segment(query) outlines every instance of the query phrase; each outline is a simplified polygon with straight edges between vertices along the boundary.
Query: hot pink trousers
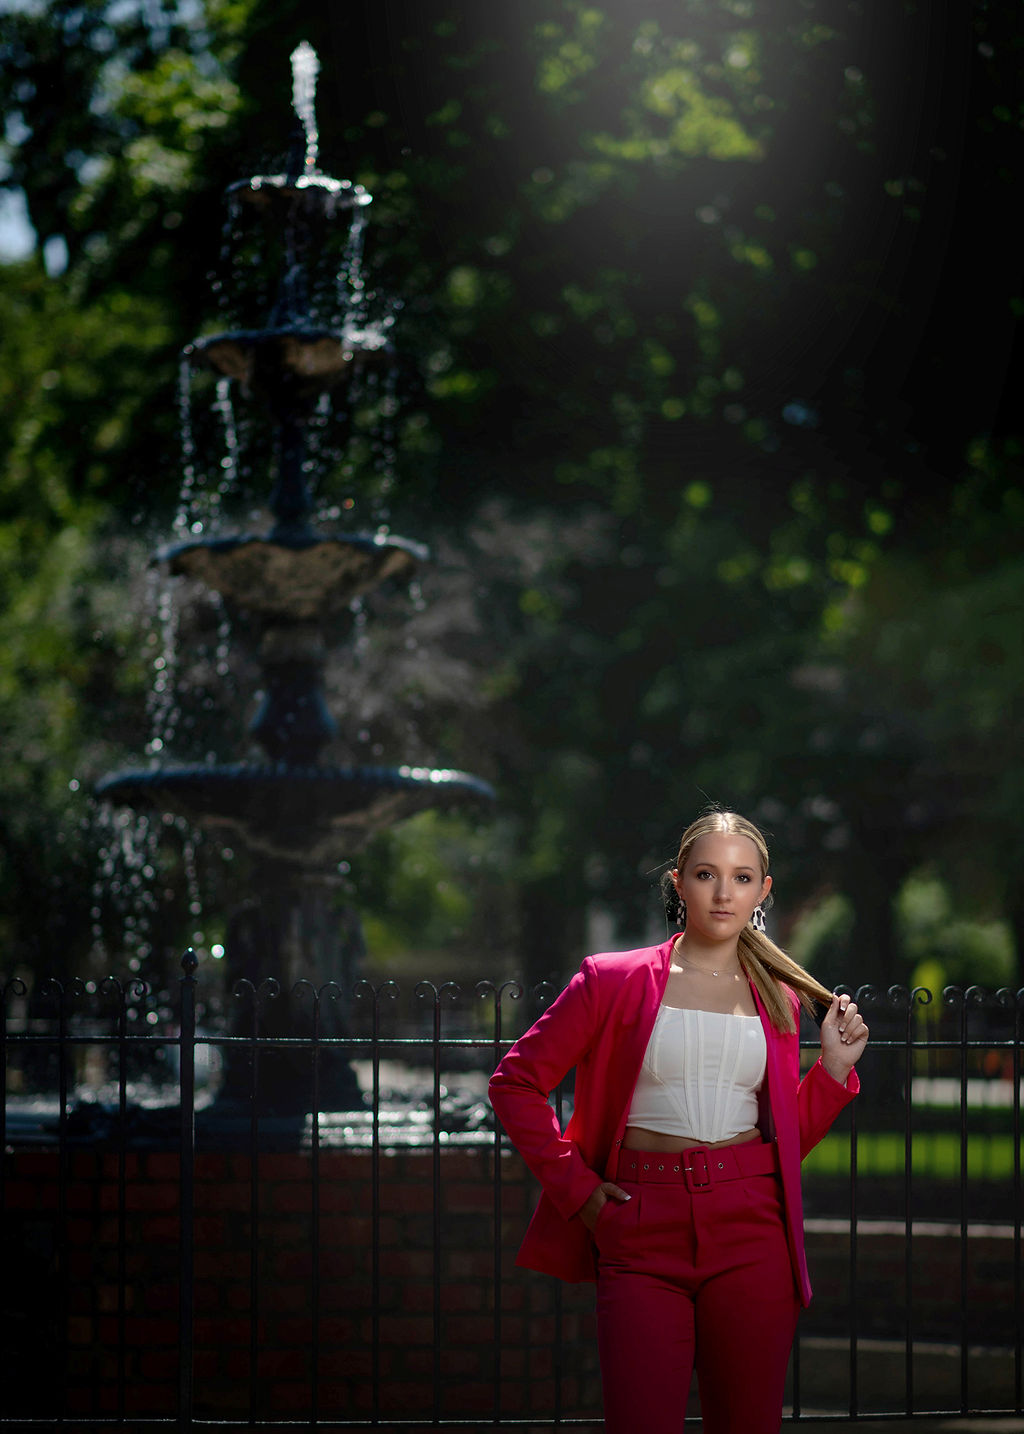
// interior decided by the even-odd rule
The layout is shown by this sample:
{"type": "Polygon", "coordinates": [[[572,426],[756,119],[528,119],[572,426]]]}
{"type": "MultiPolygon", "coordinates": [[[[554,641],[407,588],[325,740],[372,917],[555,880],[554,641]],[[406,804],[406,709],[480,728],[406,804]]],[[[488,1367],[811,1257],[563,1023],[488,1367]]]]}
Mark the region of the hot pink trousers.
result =
{"type": "Polygon", "coordinates": [[[693,1368],[697,1370],[704,1434],[779,1434],[785,1377],[800,1305],[788,1252],[774,1146],[754,1142],[744,1145],[666,1155],[622,1149],[613,1179],[632,1197],[628,1202],[609,1201],[600,1211],[594,1236],[598,1250],[597,1323],[607,1434],[681,1434],[693,1368]]]}

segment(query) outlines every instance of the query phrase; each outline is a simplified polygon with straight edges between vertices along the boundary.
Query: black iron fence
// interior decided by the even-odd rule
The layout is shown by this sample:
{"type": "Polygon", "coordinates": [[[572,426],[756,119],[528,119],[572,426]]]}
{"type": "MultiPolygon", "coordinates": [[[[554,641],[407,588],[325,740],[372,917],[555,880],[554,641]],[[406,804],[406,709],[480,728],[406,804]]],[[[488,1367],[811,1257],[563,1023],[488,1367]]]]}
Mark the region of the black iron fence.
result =
{"type": "MultiPolygon", "coordinates": [[[[3,1236],[0,1426],[81,1428],[600,1428],[590,1287],[570,1287],[514,1269],[514,1252],[537,1192],[486,1105],[486,1078],[502,1052],[556,991],[483,981],[471,987],[422,981],[403,994],[392,980],[354,987],[239,983],[225,1010],[205,994],[190,952],[174,995],[155,996],[138,980],[4,985],[0,1056],[5,1078],[0,1195],[3,1236]]],[[[800,1420],[1022,1413],[1021,1104],[1024,991],[861,989],[855,995],[869,1014],[873,1038],[861,1064],[864,1093],[804,1164],[808,1251],[817,1297],[802,1322],[792,1364],[787,1418],[800,1420]]],[[[816,1044],[810,1024],[802,1037],[809,1064],[816,1044]]],[[[571,1088],[555,1096],[565,1114],[571,1088]]]]}

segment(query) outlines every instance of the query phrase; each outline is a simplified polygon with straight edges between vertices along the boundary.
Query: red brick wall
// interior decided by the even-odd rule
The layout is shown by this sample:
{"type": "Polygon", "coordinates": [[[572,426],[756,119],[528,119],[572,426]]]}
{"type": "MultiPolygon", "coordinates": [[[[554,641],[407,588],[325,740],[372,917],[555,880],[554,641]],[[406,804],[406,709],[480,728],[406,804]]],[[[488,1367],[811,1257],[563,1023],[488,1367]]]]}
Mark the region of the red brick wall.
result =
{"type": "MultiPolygon", "coordinates": [[[[240,1154],[204,1153],[195,1160],[195,1412],[213,1417],[246,1417],[253,1396],[258,1416],[310,1417],[315,1382],[319,1418],[367,1418],[373,1413],[372,1158],[368,1151],[325,1151],[320,1155],[319,1359],[314,1370],[312,1181],[310,1154],[266,1154],[257,1161],[257,1348],[254,1368],[250,1351],[252,1195],[250,1159],[240,1154]]],[[[492,1417],[495,1381],[493,1210],[493,1151],[445,1151],[441,1157],[438,1336],[435,1341],[435,1218],[430,1150],[380,1155],[379,1410],[381,1419],[434,1415],[436,1347],[441,1418],[492,1417]]],[[[59,1230],[57,1152],[7,1155],[5,1217],[8,1233],[48,1225],[50,1307],[59,1313],[61,1280],[56,1251],[67,1244],[67,1413],[76,1417],[116,1413],[118,1380],[119,1198],[117,1155],[76,1152],[70,1155],[65,1238],[59,1230]]],[[[518,1158],[504,1156],[502,1190],[503,1239],[499,1382],[502,1413],[550,1420],[555,1407],[557,1362],[563,1415],[597,1416],[600,1401],[590,1287],[567,1287],[514,1269],[514,1252],[536,1194],[518,1158]],[[559,1344],[556,1300],[563,1308],[559,1344]]],[[[171,1153],[128,1154],[124,1209],[126,1414],[168,1416],[176,1410],[178,1362],[178,1161],[171,1153]]],[[[57,1411],[57,1392],[51,1380],[50,1403],[36,1414],[57,1411]]],[[[50,1340],[59,1347],[61,1317],[49,1329],[50,1340]]],[[[49,1369],[59,1368],[59,1348],[50,1350],[49,1369]]]]}
{"type": "MultiPolygon", "coordinates": [[[[372,1155],[362,1151],[325,1151],[320,1155],[319,1355],[314,1368],[312,1164],[309,1153],[265,1154],[258,1160],[256,1190],[256,1353],[252,1361],[252,1170],[244,1154],[198,1154],[195,1191],[195,1408],[200,1416],[244,1419],[252,1406],[258,1417],[309,1418],[314,1409],[323,1420],[368,1418],[374,1413],[374,1318],[379,1322],[379,1418],[433,1417],[436,1396],[441,1419],[490,1420],[497,1377],[503,1415],[549,1422],[560,1397],[562,1416],[597,1420],[600,1403],[591,1286],[567,1286],[514,1268],[514,1254],[535,1199],[536,1188],[516,1155],[503,1155],[499,1360],[496,1365],[493,1150],[441,1152],[439,1209],[434,1209],[432,1151],[383,1152],[379,1159],[379,1303],[373,1306],[372,1155]],[[437,1328],[435,1332],[435,1268],[439,1272],[437,1328]]],[[[69,1154],[63,1214],[58,1203],[60,1164],[57,1151],[22,1151],[5,1156],[0,1400],[3,1414],[48,1417],[61,1411],[62,1370],[66,1370],[67,1412],[73,1420],[118,1412],[120,1263],[124,1264],[124,1403],[127,1416],[170,1416],[176,1412],[179,1338],[178,1160],[167,1151],[127,1155],[122,1212],[117,1155],[82,1151],[69,1154]]],[[[903,1240],[899,1227],[861,1232],[858,1247],[858,1318],[861,1337],[903,1339],[903,1240]]],[[[954,1234],[914,1239],[915,1337],[958,1339],[960,1246],[954,1234]]],[[[848,1327],[850,1272],[848,1232],[812,1222],[807,1251],[818,1298],[801,1323],[803,1340],[841,1338],[848,1327]]],[[[971,1341],[1001,1344],[1012,1323],[1012,1271],[1006,1238],[979,1236],[970,1240],[969,1289],[971,1341]]],[[[809,1398],[816,1374],[809,1357],[804,1376],[809,1398]]],[[[841,1408],[847,1391],[831,1389],[841,1408]]]]}

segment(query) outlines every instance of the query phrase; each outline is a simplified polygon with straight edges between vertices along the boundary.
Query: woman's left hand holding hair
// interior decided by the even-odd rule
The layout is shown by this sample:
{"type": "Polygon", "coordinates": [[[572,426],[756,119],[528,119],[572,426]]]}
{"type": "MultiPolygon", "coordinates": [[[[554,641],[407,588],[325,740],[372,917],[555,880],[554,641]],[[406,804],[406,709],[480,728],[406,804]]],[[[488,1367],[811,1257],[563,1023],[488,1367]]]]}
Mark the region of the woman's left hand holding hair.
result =
{"type": "Polygon", "coordinates": [[[821,1059],[823,1067],[836,1080],[845,1085],[851,1071],[863,1052],[869,1036],[869,1031],[856,1005],[849,996],[834,993],[830,1007],[821,1025],[821,1059]]]}

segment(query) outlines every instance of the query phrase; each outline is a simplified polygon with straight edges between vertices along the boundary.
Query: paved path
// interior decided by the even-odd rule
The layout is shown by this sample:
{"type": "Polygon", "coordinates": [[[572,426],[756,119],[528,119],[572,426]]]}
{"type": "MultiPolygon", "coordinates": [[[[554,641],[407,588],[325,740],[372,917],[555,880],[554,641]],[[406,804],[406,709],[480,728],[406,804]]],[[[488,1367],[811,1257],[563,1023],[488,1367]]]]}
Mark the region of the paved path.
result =
{"type": "Polygon", "coordinates": [[[949,1418],[945,1417],[895,1420],[821,1421],[803,1418],[797,1422],[788,1421],[783,1424],[783,1434],[798,1434],[843,1434],[862,1428],[866,1434],[1024,1434],[1024,1417],[979,1417],[970,1418],[949,1418]]]}

